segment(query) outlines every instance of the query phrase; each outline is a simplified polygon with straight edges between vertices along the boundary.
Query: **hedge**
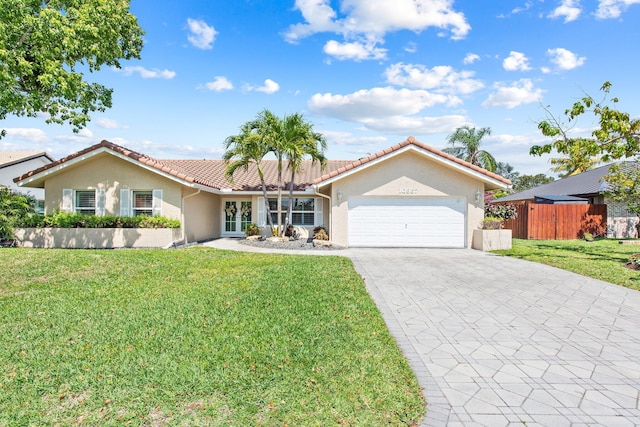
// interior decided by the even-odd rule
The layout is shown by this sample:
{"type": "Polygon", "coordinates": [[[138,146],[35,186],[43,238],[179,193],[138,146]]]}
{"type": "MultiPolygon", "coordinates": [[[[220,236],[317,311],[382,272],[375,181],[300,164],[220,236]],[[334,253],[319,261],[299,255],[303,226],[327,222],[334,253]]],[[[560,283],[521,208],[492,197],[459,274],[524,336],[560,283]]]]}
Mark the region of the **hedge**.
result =
{"type": "Polygon", "coordinates": [[[29,215],[22,218],[14,224],[17,227],[24,227],[43,228],[47,227],[58,228],[180,228],[180,221],[161,216],[137,216],[131,217],[109,216],[84,215],[76,213],[69,213],[58,212],[48,215],[29,215]]]}

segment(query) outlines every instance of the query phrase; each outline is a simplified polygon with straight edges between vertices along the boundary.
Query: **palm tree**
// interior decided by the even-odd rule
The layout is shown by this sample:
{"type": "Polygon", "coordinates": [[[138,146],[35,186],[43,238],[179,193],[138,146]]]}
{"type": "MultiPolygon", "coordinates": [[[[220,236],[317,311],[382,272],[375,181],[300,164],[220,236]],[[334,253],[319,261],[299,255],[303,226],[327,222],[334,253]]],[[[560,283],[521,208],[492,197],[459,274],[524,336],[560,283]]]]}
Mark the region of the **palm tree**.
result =
{"type": "Polygon", "coordinates": [[[585,149],[585,143],[591,142],[592,140],[584,138],[575,138],[569,140],[570,142],[567,147],[567,153],[568,157],[560,158],[554,158],[550,159],[550,163],[554,165],[550,170],[560,175],[560,177],[565,177],[575,175],[592,169],[602,161],[599,157],[592,155],[589,151],[585,149]]]}
{"type": "Polygon", "coordinates": [[[313,131],[313,125],[309,123],[305,122],[302,114],[296,113],[296,114],[285,116],[282,122],[282,144],[283,154],[288,163],[287,166],[291,173],[291,177],[289,183],[289,189],[287,211],[285,218],[285,223],[282,232],[284,233],[288,227],[293,205],[293,190],[295,177],[296,173],[301,171],[302,162],[306,156],[311,157],[312,165],[319,161],[323,170],[327,161],[324,152],[327,147],[326,140],[322,134],[313,131]]]}
{"type": "Polygon", "coordinates": [[[235,162],[227,164],[226,176],[231,180],[235,171],[239,168],[247,170],[250,165],[255,164],[260,178],[265,201],[266,214],[273,235],[283,236],[287,228],[292,206],[293,192],[293,184],[296,173],[300,171],[302,160],[306,157],[310,157],[314,163],[319,161],[323,168],[326,163],[324,152],[326,148],[326,141],[322,135],[313,131],[313,126],[309,123],[305,122],[301,114],[286,115],[281,119],[266,108],[254,120],[243,124],[240,135],[230,136],[225,141],[225,153],[223,157],[228,163],[235,158],[235,162]],[[277,161],[277,233],[272,217],[268,199],[267,190],[262,170],[262,160],[268,153],[273,153],[277,161]],[[286,166],[291,172],[291,178],[289,186],[289,201],[285,218],[285,227],[282,226],[282,205],[283,175],[286,166]]]}
{"type": "Polygon", "coordinates": [[[487,127],[477,130],[468,126],[463,126],[458,128],[451,134],[447,137],[447,141],[452,147],[446,148],[442,151],[492,172],[496,171],[497,163],[494,157],[489,153],[479,148],[483,136],[491,134],[491,129],[487,127]]]}
{"type": "Polygon", "coordinates": [[[266,185],[262,168],[262,159],[272,150],[269,144],[265,143],[265,139],[261,132],[261,123],[257,120],[253,120],[242,125],[240,134],[227,137],[224,142],[225,148],[225,152],[222,158],[228,163],[224,174],[230,182],[233,182],[233,175],[239,169],[248,170],[250,165],[255,165],[259,176],[264,197],[266,214],[268,223],[273,232],[274,226],[269,205],[266,185]]]}

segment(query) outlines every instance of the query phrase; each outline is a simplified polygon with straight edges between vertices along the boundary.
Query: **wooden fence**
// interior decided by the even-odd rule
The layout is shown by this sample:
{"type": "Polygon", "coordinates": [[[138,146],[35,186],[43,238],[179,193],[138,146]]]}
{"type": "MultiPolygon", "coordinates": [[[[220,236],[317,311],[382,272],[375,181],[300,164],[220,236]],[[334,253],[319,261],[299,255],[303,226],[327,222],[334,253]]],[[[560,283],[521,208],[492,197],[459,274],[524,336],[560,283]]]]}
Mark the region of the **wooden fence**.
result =
{"type": "Polygon", "coordinates": [[[527,204],[516,205],[518,214],[517,218],[505,222],[504,229],[511,229],[513,238],[541,240],[566,240],[582,238],[584,232],[589,232],[595,236],[606,233],[607,205],[603,204],[527,204]]]}

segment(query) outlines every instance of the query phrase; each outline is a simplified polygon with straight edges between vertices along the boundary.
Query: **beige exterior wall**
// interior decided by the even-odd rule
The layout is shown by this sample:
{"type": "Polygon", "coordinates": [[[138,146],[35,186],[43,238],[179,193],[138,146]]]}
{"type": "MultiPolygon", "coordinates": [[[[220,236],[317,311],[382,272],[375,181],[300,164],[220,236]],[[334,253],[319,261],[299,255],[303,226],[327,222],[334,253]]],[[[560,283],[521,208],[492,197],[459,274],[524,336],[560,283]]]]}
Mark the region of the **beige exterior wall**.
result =
{"type": "Polygon", "coordinates": [[[348,245],[348,202],[351,197],[368,196],[417,197],[431,196],[436,197],[461,197],[467,199],[467,218],[466,235],[467,247],[471,247],[473,230],[478,228],[484,216],[483,200],[476,202],[476,194],[478,190],[484,193],[484,186],[483,182],[463,174],[456,170],[437,163],[417,153],[409,151],[395,156],[334,182],[331,186],[332,208],[332,219],[330,237],[333,242],[340,245],[348,245]],[[339,191],[342,197],[338,200],[339,191]]]}
{"type": "Polygon", "coordinates": [[[49,214],[62,209],[63,189],[84,190],[105,189],[105,215],[120,215],[120,189],[143,190],[162,189],[163,193],[161,215],[171,218],[181,220],[181,209],[182,185],[176,182],[127,161],[106,153],[102,153],[81,163],[70,166],[61,173],[54,175],[45,181],[45,212],[49,214]]]}
{"type": "Polygon", "coordinates": [[[214,194],[183,187],[184,203],[184,215],[183,224],[185,232],[186,243],[211,239],[220,237],[221,226],[220,205],[220,197],[214,194]]]}
{"type": "Polygon", "coordinates": [[[136,248],[165,248],[180,240],[182,234],[180,229],[141,229],[119,228],[43,228],[39,229],[31,228],[15,229],[15,234],[18,245],[24,247],[47,248],[91,249],[136,248]]]}

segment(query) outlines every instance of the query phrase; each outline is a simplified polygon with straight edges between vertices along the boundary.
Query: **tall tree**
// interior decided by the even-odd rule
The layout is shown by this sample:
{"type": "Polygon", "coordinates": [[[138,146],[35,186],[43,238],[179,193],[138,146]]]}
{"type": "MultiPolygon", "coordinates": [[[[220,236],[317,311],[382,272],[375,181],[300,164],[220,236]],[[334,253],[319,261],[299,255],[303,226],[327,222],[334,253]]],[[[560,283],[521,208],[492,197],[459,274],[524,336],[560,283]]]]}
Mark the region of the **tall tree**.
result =
{"type": "Polygon", "coordinates": [[[491,134],[491,129],[487,127],[482,128],[478,130],[468,126],[464,126],[457,129],[447,137],[447,142],[452,146],[442,150],[445,152],[468,162],[472,164],[483,168],[492,172],[496,170],[497,164],[496,160],[491,154],[484,150],[480,149],[481,141],[485,136],[491,134]]]}
{"type": "Polygon", "coordinates": [[[295,177],[296,173],[301,172],[302,162],[307,157],[311,159],[312,165],[319,161],[321,168],[325,167],[327,160],[324,154],[326,150],[327,146],[326,140],[322,134],[313,131],[313,125],[305,121],[302,114],[296,113],[296,114],[285,116],[282,121],[282,136],[284,156],[288,163],[288,168],[291,174],[290,177],[287,210],[285,217],[285,223],[282,232],[284,233],[288,227],[293,206],[293,190],[295,177]]]}
{"type": "Polygon", "coordinates": [[[552,138],[552,142],[531,147],[530,154],[537,155],[548,153],[554,150],[562,154],[569,154],[572,149],[583,151],[586,156],[601,156],[601,160],[605,162],[612,160],[635,156],[640,152],[640,118],[632,118],[628,113],[615,109],[618,98],[608,99],[611,87],[611,82],[605,82],[601,88],[603,95],[601,100],[597,101],[588,94],[564,112],[565,120],[560,116],[555,116],[545,107],[546,119],[538,123],[538,127],[543,135],[552,138]],[[588,113],[592,114],[599,125],[592,133],[592,138],[573,138],[569,136],[570,131],[576,124],[578,118],[588,113]]]}
{"type": "Polygon", "coordinates": [[[503,162],[497,162],[495,171],[494,172],[499,175],[512,181],[513,182],[520,175],[519,172],[515,171],[513,166],[507,163],[503,162]]]}
{"type": "Polygon", "coordinates": [[[247,171],[251,165],[255,165],[260,180],[264,198],[267,221],[273,233],[274,226],[268,201],[267,189],[262,166],[262,162],[265,156],[271,151],[271,147],[267,142],[264,135],[262,123],[258,120],[254,120],[245,123],[241,126],[239,134],[230,136],[225,139],[225,151],[223,158],[227,163],[227,167],[225,173],[228,179],[233,183],[233,177],[237,170],[242,170],[247,171]]]}
{"type": "Polygon", "coordinates": [[[588,141],[572,141],[567,148],[567,157],[551,158],[550,162],[553,166],[550,171],[557,173],[562,177],[572,176],[592,169],[601,162],[599,157],[590,155],[587,151],[582,149],[582,146],[592,142],[587,140],[588,141]]]}
{"type": "Polygon", "coordinates": [[[512,185],[513,191],[517,192],[525,190],[539,186],[548,183],[555,181],[553,177],[549,177],[541,173],[536,175],[521,175],[514,180],[512,185]]]}
{"type": "Polygon", "coordinates": [[[285,115],[282,119],[266,109],[257,115],[256,119],[245,124],[240,135],[228,137],[225,143],[226,152],[224,158],[229,162],[235,159],[234,163],[229,163],[227,168],[227,176],[232,178],[234,171],[241,167],[246,170],[251,164],[256,164],[262,185],[268,221],[274,235],[283,236],[286,231],[291,211],[293,196],[293,185],[295,174],[300,171],[302,160],[308,157],[314,162],[319,161],[324,166],[326,159],[324,155],[326,148],[326,141],[322,135],[313,131],[313,127],[310,123],[306,122],[301,114],[285,115]],[[262,160],[269,152],[275,156],[277,163],[277,227],[273,221],[269,204],[265,181],[261,169],[262,160]],[[283,227],[282,192],[284,188],[283,176],[287,169],[291,172],[291,177],[289,189],[289,201],[283,227]]]}
{"type": "Polygon", "coordinates": [[[112,89],[96,83],[87,82],[85,73],[100,70],[102,66],[121,67],[120,61],[139,57],[143,44],[142,37],[144,33],[130,9],[130,0],[58,0],[44,1],[22,0],[0,0],[0,121],[11,115],[35,117],[39,113],[47,114],[47,123],[70,124],[75,132],[87,125],[90,112],[103,111],[112,106],[112,89]]]}

